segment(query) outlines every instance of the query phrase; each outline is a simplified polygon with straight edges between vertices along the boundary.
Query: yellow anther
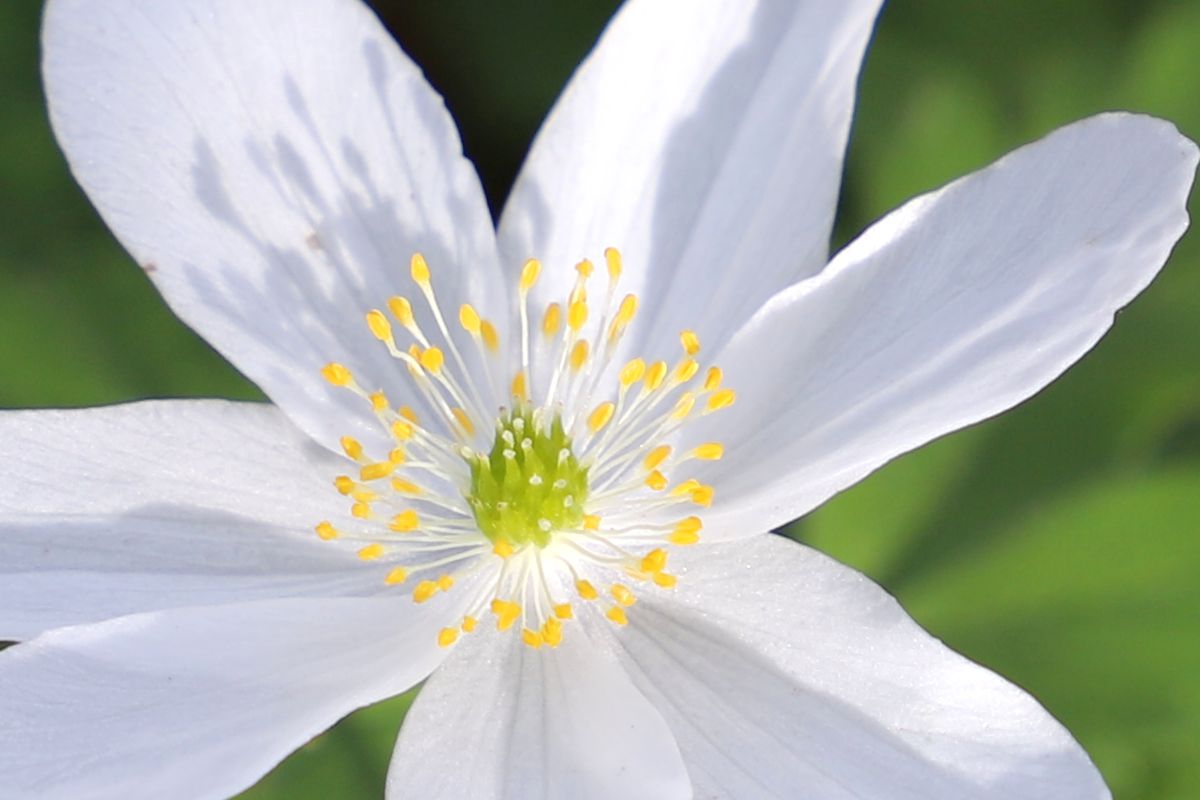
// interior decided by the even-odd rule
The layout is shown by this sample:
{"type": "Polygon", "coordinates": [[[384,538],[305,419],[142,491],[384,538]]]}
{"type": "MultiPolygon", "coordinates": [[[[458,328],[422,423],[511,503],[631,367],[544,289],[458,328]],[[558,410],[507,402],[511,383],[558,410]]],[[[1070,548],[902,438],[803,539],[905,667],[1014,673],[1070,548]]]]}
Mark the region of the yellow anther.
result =
{"type": "Polygon", "coordinates": [[[626,586],[622,584],[613,584],[609,590],[614,598],[621,606],[628,607],[636,603],[636,598],[631,590],[626,586]]]}
{"type": "Polygon", "coordinates": [[[578,372],[583,368],[587,361],[589,353],[589,345],[587,339],[581,339],[576,341],[571,350],[569,362],[571,367],[574,372],[578,372]]]}
{"type": "Polygon", "coordinates": [[[379,493],[360,487],[354,490],[351,494],[351,496],[354,500],[366,503],[370,503],[379,499],[379,493]]]}
{"type": "Polygon", "coordinates": [[[702,528],[702,522],[698,516],[690,516],[677,523],[667,539],[671,544],[683,546],[697,543],[700,539],[699,532],[702,528]]]}
{"type": "Polygon", "coordinates": [[[577,332],[585,325],[588,317],[588,310],[586,299],[582,298],[574,301],[569,304],[567,322],[572,331],[577,332]]]}
{"type": "Polygon", "coordinates": [[[553,606],[553,612],[558,619],[569,619],[573,618],[573,609],[570,603],[561,603],[553,606]]]}
{"type": "Polygon", "coordinates": [[[357,554],[359,558],[365,561],[373,560],[378,558],[384,554],[384,550],[383,546],[377,543],[372,543],[358,550],[357,554]]]}
{"type": "Polygon", "coordinates": [[[437,639],[438,645],[442,647],[448,647],[455,643],[459,635],[458,629],[453,627],[447,627],[440,630],[437,639]]]}
{"type": "Polygon", "coordinates": [[[406,479],[397,477],[390,481],[391,488],[398,493],[412,495],[417,495],[422,492],[421,488],[414,483],[406,479]]]}
{"type": "Polygon", "coordinates": [[[352,437],[348,436],[343,436],[340,440],[341,447],[346,455],[350,458],[356,461],[360,460],[363,456],[363,448],[360,442],[352,437]]]}
{"type": "Polygon", "coordinates": [[[493,553],[503,559],[507,559],[513,555],[514,549],[511,543],[506,538],[498,538],[493,545],[493,553]]]}
{"type": "Polygon", "coordinates": [[[593,531],[598,530],[602,520],[599,515],[591,514],[585,514],[583,517],[583,529],[593,531]]]}
{"type": "Polygon", "coordinates": [[[322,376],[331,384],[338,387],[345,387],[351,384],[353,377],[349,370],[342,364],[332,362],[322,367],[321,372],[322,376]]]}
{"type": "Polygon", "coordinates": [[[521,609],[519,605],[515,603],[498,599],[494,599],[491,604],[491,611],[497,617],[496,624],[498,630],[504,631],[511,627],[521,615],[521,609]]]}
{"type": "Polygon", "coordinates": [[[666,488],[668,481],[665,475],[658,470],[653,470],[645,479],[645,485],[655,491],[660,491],[666,488]]]}
{"type": "Polygon", "coordinates": [[[350,495],[354,490],[356,486],[355,482],[348,476],[344,475],[335,477],[334,484],[338,492],[343,495],[350,495]]]}
{"type": "Polygon", "coordinates": [[[673,588],[678,582],[677,576],[663,572],[657,572],[652,577],[653,582],[657,585],[663,588],[673,588]]]}
{"type": "Polygon", "coordinates": [[[390,430],[394,438],[398,440],[405,441],[411,439],[413,432],[413,424],[403,419],[399,419],[392,422],[390,426],[390,430]]]}
{"type": "Polygon", "coordinates": [[[486,348],[491,352],[497,352],[499,348],[499,339],[498,334],[493,324],[486,319],[481,321],[480,332],[486,348]]]}
{"type": "Polygon", "coordinates": [[[429,287],[431,278],[431,274],[427,263],[422,254],[418,253],[414,253],[410,261],[410,273],[413,280],[423,288],[429,287]]]}
{"type": "Polygon", "coordinates": [[[736,394],[733,389],[723,389],[711,394],[707,402],[706,413],[722,409],[731,405],[735,402],[736,394]]]}
{"type": "Polygon", "coordinates": [[[701,486],[698,480],[690,478],[673,487],[670,492],[670,496],[675,497],[686,495],[690,493],[701,486]]]}
{"type": "Polygon", "coordinates": [[[403,465],[407,460],[407,454],[403,447],[394,447],[389,453],[387,461],[395,467],[403,465]]]}
{"type": "Polygon", "coordinates": [[[597,406],[591,413],[588,418],[587,422],[589,429],[593,434],[597,433],[605,427],[611,420],[615,412],[615,404],[610,401],[605,401],[597,406]]]}
{"type": "Polygon", "coordinates": [[[668,445],[660,445],[651,450],[645,457],[643,461],[643,467],[649,471],[654,470],[664,462],[670,455],[672,451],[672,447],[668,445]]]}
{"type": "Polygon", "coordinates": [[[551,617],[544,623],[541,631],[541,635],[545,644],[550,647],[557,647],[562,642],[562,624],[556,619],[551,617]]]}
{"type": "Polygon", "coordinates": [[[662,384],[666,376],[668,369],[667,364],[663,361],[656,361],[647,368],[645,375],[645,388],[650,391],[658,389],[662,384]]]}
{"type": "Polygon", "coordinates": [[[684,383],[691,380],[695,376],[699,370],[699,364],[693,359],[689,358],[680,362],[676,367],[674,379],[677,383],[684,383]]]}
{"type": "Polygon", "coordinates": [[[642,378],[645,374],[646,370],[645,362],[640,358],[635,358],[627,363],[620,371],[619,378],[622,388],[627,389],[642,378]]]}
{"type": "Polygon", "coordinates": [[[642,572],[655,573],[659,572],[665,568],[667,561],[668,555],[666,551],[660,548],[656,548],[643,557],[640,564],[642,572]]]}
{"type": "Polygon", "coordinates": [[[429,580],[422,580],[414,587],[412,595],[413,601],[417,603],[424,603],[434,596],[438,590],[437,584],[429,580]]]}
{"type": "Polygon", "coordinates": [[[527,645],[535,649],[540,648],[544,641],[541,633],[524,627],[521,632],[522,641],[527,645]]]}
{"type": "Polygon", "coordinates": [[[389,461],[373,463],[364,465],[360,470],[360,480],[365,481],[371,481],[380,479],[388,476],[394,470],[395,465],[389,461]]]}
{"type": "Polygon", "coordinates": [[[385,577],[384,582],[388,585],[398,585],[403,583],[407,580],[408,572],[406,568],[402,567],[396,567],[389,572],[385,577]]]}
{"type": "Polygon", "coordinates": [[[525,372],[522,370],[516,373],[512,381],[511,388],[511,392],[512,396],[520,400],[528,400],[528,392],[525,372]]]}
{"type": "Polygon", "coordinates": [[[519,281],[519,288],[521,292],[528,292],[536,282],[540,274],[541,269],[541,265],[539,261],[535,259],[528,259],[523,266],[519,281]]]}
{"type": "Polygon", "coordinates": [[[610,341],[620,337],[635,315],[638,307],[638,300],[635,294],[628,294],[622,300],[611,324],[608,333],[610,341]]]}
{"type": "Polygon", "coordinates": [[[576,589],[579,594],[584,600],[591,601],[597,599],[598,593],[594,586],[590,582],[585,579],[576,580],[576,589]]]}
{"type": "Polygon", "coordinates": [[[462,430],[469,435],[474,435],[475,427],[469,416],[465,410],[455,406],[451,411],[456,421],[462,430]]]}
{"type": "Polygon", "coordinates": [[[604,249],[604,253],[608,274],[613,283],[617,282],[622,272],[622,258],[620,253],[616,248],[611,247],[604,249]]]}
{"type": "Polygon", "coordinates": [[[407,406],[401,406],[397,411],[398,414],[414,426],[418,425],[418,417],[411,407],[407,406]]]}
{"type": "Polygon", "coordinates": [[[548,305],[543,318],[542,327],[543,334],[548,338],[554,336],[557,332],[561,324],[562,312],[561,306],[557,303],[552,302],[548,305]]]}
{"type": "Polygon", "coordinates": [[[624,610],[619,606],[613,606],[608,609],[605,616],[612,622],[620,626],[624,626],[628,624],[628,619],[624,610]]]}
{"type": "Polygon", "coordinates": [[[315,530],[320,539],[327,541],[337,538],[340,534],[335,527],[328,521],[322,521],[316,525],[315,530]]]}
{"type": "Polygon", "coordinates": [[[589,259],[584,259],[576,264],[575,268],[580,277],[585,280],[591,277],[595,267],[589,259]]]}
{"type": "Polygon", "coordinates": [[[674,420],[681,420],[687,417],[693,409],[695,404],[695,395],[691,392],[684,392],[677,400],[675,405],[669,417],[674,420]]]}
{"type": "Polygon", "coordinates": [[[454,584],[454,580],[452,576],[448,574],[443,574],[437,578],[436,584],[439,590],[444,591],[449,591],[454,584]]]}
{"type": "Polygon", "coordinates": [[[351,513],[355,518],[366,519],[370,517],[371,513],[370,507],[366,501],[358,501],[353,504],[351,508],[351,513]]]}
{"type": "Polygon", "coordinates": [[[464,304],[460,307],[459,314],[460,323],[464,329],[473,336],[479,336],[481,325],[481,318],[473,307],[469,304],[464,304]]]}
{"type": "Polygon", "coordinates": [[[715,366],[708,369],[703,385],[704,391],[711,391],[715,390],[720,386],[723,376],[722,370],[715,366]]]}
{"type": "Polygon", "coordinates": [[[444,364],[444,355],[440,348],[434,347],[426,348],[420,355],[419,360],[422,367],[432,373],[439,374],[444,364]]]}
{"type": "Polygon", "coordinates": [[[393,342],[393,333],[391,324],[383,313],[377,309],[373,309],[366,314],[366,321],[369,328],[373,335],[382,342],[393,342]]]}
{"type": "Polygon", "coordinates": [[[380,391],[369,394],[368,398],[373,410],[377,412],[386,410],[389,406],[389,402],[385,393],[380,391]]]}
{"type": "Polygon", "coordinates": [[[693,330],[683,330],[680,334],[680,341],[685,353],[689,356],[693,356],[700,351],[701,347],[698,335],[693,330]]]}
{"type": "Polygon", "coordinates": [[[405,297],[399,296],[393,296],[387,301],[388,309],[401,325],[407,328],[413,327],[414,322],[414,317],[411,304],[405,297]]]}
{"type": "Polygon", "coordinates": [[[420,524],[419,516],[415,510],[409,509],[394,515],[388,527],[394,532],[403,533],[411,532],[418,529],[420,524]]]}
{"type": "Polygon", "coordinates": [[[463,617],[461,625],[462,632],[469,633],[474,631],[477,625],[477,619],[469,615],[463,617]]]}
{"type": "Polygon", "coordinates": [[[695,504],[704,507],[710,506],[713,500],[714,494],[714,488],[711,486],[701,486],[691,492],[690,497],[691,501],[695,504]]]}
{"type": "Polygon", "coordinates": [[[693,449],[692,454],[694,457],[702,460],[718,460],[722,458],[723,454],[723,446],[717,442],[709,442],[700,445],[693,449]]]}

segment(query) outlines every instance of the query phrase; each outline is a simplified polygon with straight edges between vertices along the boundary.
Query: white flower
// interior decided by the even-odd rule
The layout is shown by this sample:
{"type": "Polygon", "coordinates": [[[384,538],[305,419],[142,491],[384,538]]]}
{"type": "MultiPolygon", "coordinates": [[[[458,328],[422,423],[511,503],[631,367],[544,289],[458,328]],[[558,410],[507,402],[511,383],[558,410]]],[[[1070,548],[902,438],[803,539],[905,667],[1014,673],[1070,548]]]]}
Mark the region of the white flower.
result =
{"type": "Polygon", "coordinates": [[[177,312],[264,390],[274,406],[208,401],[150,402],[97,410],[0,414],[0,637],[25,641],[0,654],[0,788],[16,797],[208,797],[235,794],[345,713],[429,679],[403,727],[387,785],[393,797],[716,797],[1099,798],[1109,794],[1087,755],[1029,695],[934,641],[873,583],[807,548],[764,532],[805,513],[893,457],[1028,398],[1089,349],[1161,266],[1181,232],[1198,151],[1166,122],[1122,113],[1085,119],[890,214],[825,265],[856,75],[879,3],[632,0],[617,16],[544,125],[495,231],[443,104],[366,8],[351,0],[50,0],[44,21],[45,79],[53,124],[75,174],[102,215],[177,312]]]}

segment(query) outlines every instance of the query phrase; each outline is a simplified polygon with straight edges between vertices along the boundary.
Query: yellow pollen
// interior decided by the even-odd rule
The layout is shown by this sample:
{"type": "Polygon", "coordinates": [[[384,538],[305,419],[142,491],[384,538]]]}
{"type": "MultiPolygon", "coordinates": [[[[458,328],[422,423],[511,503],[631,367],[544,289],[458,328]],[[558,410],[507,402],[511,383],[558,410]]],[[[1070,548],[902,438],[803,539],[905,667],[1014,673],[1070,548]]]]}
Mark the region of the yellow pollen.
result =
{"type": "Polygon", "coordinates": [[[346,455],[350,458],[356,461],[360,460],[363,456],[363,448],[360,442],[352,437],[347,436],[343,436],[340,440],[341,447],[346,455]]]}
{"type": "Polygon", "coordinates": [[[365,561],[376,559],[383,555],[384,551],[383,546],[377,543],[373,543],[360,549],[357,554],[359,558],[365,561]]]}
{"type": "Polygon", "coordinates": [[[692,451],[692,455],[697,458],[703,460],[718,460],[722,458],[723,454],[723,446],[717,442],[709,442],[698,446],[692,451]]]}
{"type": "Polygon", "coordinates": [[[620,253],[616,248],[610,247],[604,250],[604,254],[608,273],[611,281],[616,283],[622,272],[622,258],[620,253]]]}
{"type": "Polygon", "coordinates": [[[380,310],[374,309],[367,313],[366,318],[367,325],[374,336],[381,341],[386,342],[393,342],[393,333],[391,324],[380,310]]]}
{"type": "Polygon", "coordinates": [[[694,407],[695,401],[695,395],[691,392],[684,392],[678,399],[675,406],[670,415],[671,419],[676,420],[681,420],[685,418],[690,414],[694,407]]]}
{"type": "Polygon", "coordinates": [[[528,259],[522,267],[519,283],[519,288],[521,292],[528,292],[536,282],[540,274],[541,269],[541,265],[539,261],[535,259],[528,259]]]}
{"type": "Polygon", "coordinates": [[[628,607],[636,603],[636,598],[631,590],[626,586],[622,584],[613,584],[610,590],[613,597],[621,606],[628,607]]]}
{"type": "Polygon", "coordinates": [[[645,386],[647,390],[652,391],[657,390],[662,384],[666,376],[668,368],[666,363],[662,361],[657,361],[649,366],[645,374],[645,386]]]}
{"type": "Polygon", "coordinates": [[[601,523],[601,517],[593,514],[585,514],[583,518],[583,529],[593,531],[598,530],[601,523]]]}
{"type": "Polygon", "coordinates": [[[322,376],[331,384],[338,387],[347,387],[353,380],[351,373],[344,365],[332,362],[322,367],[321,372],[322,376]]]}
{"type": "Polygon", "coordinates": [[[543,625],[541,633],[544,643],[550,647],[556,647],[562,642],[562,627],[561,623],[558,619],[551,617],[543,625]]]}
{"type": "Polygon", "coordinates": [[[576,270],[580,277],[586,280],[593,275],[594,267],[591,261],[587,259],[584,259],[576,264],[576,270]]]}
{"type": "Polygon", "coordinates": [[[493,324],[486,319],[481,321],[480,329],[482,338],[487,349],[491,352],[497,352],[499,348],[499,341],[498,334],[493,324]]]}
{"type": "Polygon", "coordinates": [[[718,367],[709,367],[703,386],[704,391],[712,391],[717,389],[721,384],[723,376],[722,370],[718,367]]]}
{"type": "Polygon", "coordinates": [[[385,577],[384,582],[388,585],[398,585],[404,583],[407,579],[408,573],[405,567],[396,567],[389,572],[385,577]]]}
{"type": "Polygon", "coordinates": [[[580,596],[585,600],[590,601],[595,600],[599,596],[597,591],[591,583],[585,579],[576,580],[576,589],[580,596]]]}
{"type": "Polygon", "coordinates": [[[573,607],[568,603],[553,605],[553,612],[558,619],[569,619],[573,618],[573,607]]]}
{"type": "Polygon", "coordinates": [[[646,456],[643,461],[644,468],[649,471],[654,470],[664,462],[670,455],[672,451],[672,447],[668,445],[661,445],[651,450],[646,456]]]}
{"type": "Polygon", "coordinates": [[[572,348],[570,356],[570,364],[573,371],[578,372],[583,368],[587,361],[589,353],[589,345],[587,339],[581,339],[576,342],[572,348]]]}
{"type": "Polygon", "coordinates": [[[320,539],[327,541],[337,538],[340,534],[335,527],[328,521],[321,521],[315,528],[317,534],[320,539]]]}
{"type": "Polygon", "coordinates": [[[378,391],[369,395],[368,398],[373,410],[377,412],[385,410],[388,408],[389,404],[388,398],[384,392],[378,391]]]}
{"type": "Polygon", "coordinates": [[[460,427],[469,435],[473,435],[475,427],[466,411],[461,408],[456,407],[451,409],[453,416],[460,427]]]}
{"type": "Polygon", "coordinates": [[[481,318],[474,308],[469,304],[464,304],[460,307],[459,314],[459,320],[461,325],[467,332],[473,336],[479,336],[481,325],[481,318]]]}
{"type": "Polygon", "coordinates": [[[522,641],[527,645],[535,649],[540,648],[543,643],[543,636],[538,632],[524,627],[521,632],[522,641]]]}
{"type": "Polygon", "coordinates": [[[701,347],[699,338],[695,332],[691,330],[685,330],[680,333],[680,341],[685,353],[689,356],[694,356],[700,351],[701,347]]]}
{"type": "Polygon", "coordinates": [[[444,648],[453,645],[458,638],[459,634],[458,628],[449,627],[441,629],[438,635],[437,640],[438,645],[444,648]]]}
{"type": "Polygon", "coordinates": [[[736,393],[731,389],[723,389],[716,392],[709,397],[707,404],[706,411],[710,412],[722,409],[733,404],[736,398],[736,393]]]}
{"type": "Polygon", "coordinates": [[[391,488],[398,493],[413,495],[417,495],[421,493],[421,488],[414,483],[406,479],[400,478],[393,478],[390,482],[391,488]]]}
{"type": "Polygon", "coordinates": [[[438,589],[437,584],[429,580],[421,580],[414,589],[412,595],[414,603],[424,603],[434,596],[438,589]]]}
{"type": "Polygon", "coordinates": [[[444,364],[444,355],[440,349],[436,347],[429,347],[420,354],[419,360],[422,367],[433,374],[439,374],[444,364]]]}
{"type": "Polygon", "coordinates": [[[521,609],[519,605],[515,603],[496,598],[491,602],[491,612],[497,617],[496,624],[498,630],[503,631],[509,629],[517,620],[521,614],[521,609]]]}
{"type": "Polygon", "coordinates": [[[666,551],[660,548],[656,548],[648,553],[641,561],[641,570],[648,573],[656,573],[662,571],[666,566],[668,555],[666,551]]]}
{"type": "Polygon", "coordinates": [[[474,631],[478,622],[476,618],[469,615],[463,617],[461,628],[466,634],[474,631]]]}
{"type": "Polygon", "coordinates": [[[699,540],[699,532],[702,528],[702,522],[698,516],[689,516],[676,524],[674,529],[668,537],[668,541],[672,544],[683,546],[697,543],[699,540]]]}
{"type": "Polygon", "coordinates": [[[424,289],[429,286],[431,278],[430,270],[422,254],[418,253],[414,253],[410,262],[410,273],[413,280],[424,289]]]}
{"type": "Polygon", "coordinates": [[[401,325],[407,328],[411,328],[414,323],[414,318],[411,303],[405,298],[401,296],[393,296],[387,301],[388,309],[401,325]]]}
{"type": "Polygon", "coordinates": [[[357,488],[350,496],[355,500],[365,503],[369,503],[373,502],[379,498],[379,494],[375,492],[362,488],[357,488]]]}
{"type": "Polygon", "coordinates": [[[678,580],[676,576],[663,572],[657,572],[652,577],[653,582],[657,585],[663,588],[672,588],[676,585],[678,580]]]}
{"type": "Polygon", "coordinates": [[[343,475],[335,477],[334,484],[340,494],[345,495],[350,495],[354,490],[356,486],[355,482],[348,476],[343,475]]]}
{"type": "Polygon", "coordinates": [[[668,481],[665,475],[661,472],[657,470],[653,470],[645,479],[646,486],[655,491],[660,491],[666,488],[668,481]]]}
{"type": "Polygon", "coordinates": [[[670,496],[675,497],[686,495],[690,493],[701,486],[698,480],[690,478],[675,486],[670,492],[670,496]]]}
{"type": "Polygon", "coordinates": [[[542,327],[543,334],[548,338],[554,336],[557,332],[561,324],[562,311],[560,304],[551,302],[547,307],[545,314],[543,318],[542,327]]]}
{"type": "Polygon", "coordinates": [[[371,481],[380,479],[386,477],[394,470],[395,466],[391,461],[385,461],[364,465],[360,470],[360,480],[365,481],[371,481]]]}
{"type": "Polygon", "coordinates": [[[351,514],[357,518],[365,519],[370,517],[370,507],[366,501],[358,501],[353,504],[351,508],[351,514]]]}
{"type": "Polygon", "coordinates": [[[507,539],[501,538],[495,542],[493,549],[493,553],[503,559],[507,559],[513,555],[514,549],[511,543],[507,539]]]}
{"type": "Polygon", "coordinates": [[[418,425],[418,419],[416,414],[410,406],[401,406],[397,411],[398,414],[414,426],[418,425]]]}
{"type": "Polygon", "coordinates": [[[580,298],[569,305],[568,312],[568,317],[567,322],[572,331],[577,332],[583,327],[587,320],[588,316],[588,309],[586,299],[580,298]]]}
{"type": "Polygon", "coordinates": [[[714,489],[710,486],[701,486],[691,492],[690,498],[693,503],[703,507],[707,507],[711,505],[714,495],[714,489]]]}
{"type": "Polygon", "coordinates": [[[390,426],[390,431],[395,438],[402,441],[406,441],[412,438],[413,432],[413,425],[406,420],[400,419],[392,422],[390,426]]]}
{"type": "Polygon", "coordinates": [[[598,405],[589,416],[587,422],[589,429],[593,434],[597,433],[605,427],[612,418],[615,412],[615,404],[610,401],[606,401],[598,405]]]}
{"type": "Polygon", "coordinates": [[[619,606],[611,606],[606,613],[606,617],[612,622],[620,626],[624,626],[628,624],[628,619],[624,610],[619,606]]]}
{"type": "Polygon", "coordinates": [[[627,363],[622,369],[619,375],[619,379],[623,388],[627,389],[642,378],[645,374],[646,370],[645,362],[640,358],[635,358],[627,363]]]}
{"type": "Polygon", "coordinates": [[[395,532],[406,533],[418,529],[420,522],[418,514],[415,510],[408,509],[393,516],[388,528],[395,532]]]}
{"type": "Polygon", "coordinates": [[[610,326],[608,334],[610,339],[614,340],[620,336],[632,320],[636,313],[638,306],[638,300],[635,294],[628,294],[622,300],[610,326]]]}
{"type": "Polygon", "coordinates": [[[453,586],[454,582],[453,577],[447,574],[440,575],[436,582],[438,588],[442,591],[448,591],[453,586]]]}
{"type": "Polygon", "coordinates": [[[699,369],[699,363],[693,359],[689,358],[679,363],[675,372],[675,381],[679,383],[684,383],[691,380],[697,373],[699,369]]]}
{"type": "Polygon", "coordinates": [[[513,379],[511,387],[511,392],[512,396],[520,400],[528,400],[528,391],[525,373],[523,370],[517,372],[513,379]]]}

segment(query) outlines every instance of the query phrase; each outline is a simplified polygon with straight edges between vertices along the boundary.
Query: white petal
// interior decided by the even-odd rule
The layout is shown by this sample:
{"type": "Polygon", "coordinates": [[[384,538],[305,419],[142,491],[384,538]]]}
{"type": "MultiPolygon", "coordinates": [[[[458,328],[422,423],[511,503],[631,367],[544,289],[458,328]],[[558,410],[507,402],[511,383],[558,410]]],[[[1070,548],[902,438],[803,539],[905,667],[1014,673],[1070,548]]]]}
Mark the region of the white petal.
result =
{"type": "Polygon", "coordinates": [[[705,518],[706,529],[715,536],[753,535],[803,514],[887,461],[934,438],[1005,410],[1041,389],[1093,346],[1113,322],[1114,314],[1150,282],[1187,226],[1185,203],[1196,169],[1197,149],[1167,122],[1126,114],[1108,114],[1076,123],[1017,151],[988,168],[913,201],[883,219],[840,253],[826,271],[779,294],[746,326],[718,359],[739,399],[733,407],[708,418],[693,434],[726,442],[726,458],[700,474],[716,487],[717,504],[705,518]]]}
{"type": "Polygon", "coordinates": [[[914,800],[1098,800],[1109,796],[1098,772],[1069,734],[1030,696],[998,676],[956,654],[919,628],[892,598],[865,577],[805,547],[776,536],[764,535],[739,542],[697,547],[672,557],[681,573],[677,594],[668,600],[647,592],[630,614],[630,625],[613,638],[637,685],[664,715],[677,738],[698,797],[910,798],[914,800]]]}
{"type": "Polygon", "coordinates": [[[363,314],[396,293],[413,293],[406,263],[414,250],[426,253],[448,306],[485,295],[499,282],[492,228],[476,175],[463,156],[456,131],[443,103],[369,10],[356,0],[256,0],[175,0],[171,2],[54,0],[47,6],[43,34],[45,84],[53,127],[75,175],[105,220],[181,317],[209,340],[303,427],[326,443],[362,424],[364,437],[377,430],[364,403],[324,384],[317,371],[328,361],[346,362],[369,389],[384,388],[396,399],[406,397],[405,374],[366,330],[363,314]]]}
{"type": "Polygon", "coordinates": [[[0,638],[26,639],[48,628],[175,606],[233,602],[262,597],[347,594],[378,589],[381,579],[347,551],[318,539],[312,529],[323,519],[338,520],[347,507],[330,482],[346,464],[308,439],[272,406],[214,401],[165,401],[87,410],[6,412],[0,415],[0,638]]]}
{"type": "Polygon", "coordinates": [[[437,611],[405,600],[305,600],[291,599],[198,609],[180,609],[121,618],[94,625],[60,629],[0,653],[0,761],[6,798],[108,798],[227,797],[250,785],[290,752],[353,709],[404,691],[430,672],[445,652],[436,646],[437,611]]]}
{"type": "Polygon", "coordinates": [[[671,0],[633,0],[616,15],[594,51],[577,72],[539,134],[502,216],[499,235],[506,268],[532,255],[548,263],[535,299],[562,300],[575,276],[568,267],[582,257],[599,258],[604,247],[616,246],[624,253],[627,270],[622,286],[643,295],[643,318],[631,332],[630,344],[675,348],[680,327],[693,327],[705,343],[724,341],[775,291],[824,267],[859,65],[880,3],[876,0],[837,2],[710,0],[682,4],[671,0]]]}
{"type": "Polygon", "coordinates": [[[556,798],[654,800],[691,797],[689,783],[673,739],[662,718],[607,655],[595,651],[575,623],[570,623],[560,648],[534,650],[524,645],[513,631],[480,630],[461,639],[454,653],[426,683],[404,722],[388,778],[388,797],[452,797],[464,800],[556,798]]]}

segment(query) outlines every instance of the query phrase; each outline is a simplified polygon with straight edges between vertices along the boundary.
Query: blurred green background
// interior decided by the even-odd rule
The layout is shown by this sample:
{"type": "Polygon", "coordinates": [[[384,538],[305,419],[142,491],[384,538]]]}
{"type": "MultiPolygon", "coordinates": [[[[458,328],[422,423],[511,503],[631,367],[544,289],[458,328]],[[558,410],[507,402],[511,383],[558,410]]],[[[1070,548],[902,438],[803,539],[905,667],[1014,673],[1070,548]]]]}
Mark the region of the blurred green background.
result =
{"type": "MultiPolygon", "coordinates": [[[[1200,235],[1185,236],[1162,277],[1126,311],[1098,348],[1055,384],[1013,412],[940,441],[887,467],[785,531],[868,573],[898,596],[920,622],[950,645],[1030,690],[1071,729],[1095,759],[1118,798],[1195,798],[1200,788],[1200,389],[1200,235]]],[[[1066,122],[1101,110],[1124,108],[1168,117],[1193,138],[1200,138],[1200,3],[1171,0],[897,0],[884,10],[865,66],[836,238],[838,245],[901,201],[972,169],[1066,122]]],[[[83,406],[154,396],[258,397],[255,390],[169,314],[141,273],[114,243],[70,178],[47,128],[37,74],[38,1],[4,0],[0,13],[0,407],[83,406]]],[[[538,123],[616,5],[607,0],[377,2],[375,7],[446,97],[497,210],[538,123]]],[[[356,714],[294,755],[245,796],[251,799],[381,795],[387,762],[407,697],[356,714]]]]}

